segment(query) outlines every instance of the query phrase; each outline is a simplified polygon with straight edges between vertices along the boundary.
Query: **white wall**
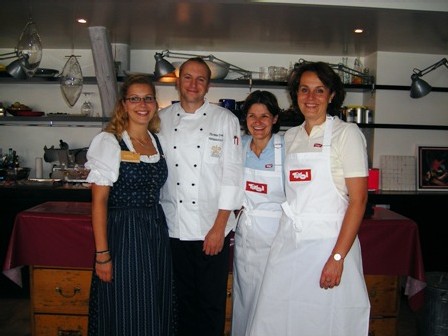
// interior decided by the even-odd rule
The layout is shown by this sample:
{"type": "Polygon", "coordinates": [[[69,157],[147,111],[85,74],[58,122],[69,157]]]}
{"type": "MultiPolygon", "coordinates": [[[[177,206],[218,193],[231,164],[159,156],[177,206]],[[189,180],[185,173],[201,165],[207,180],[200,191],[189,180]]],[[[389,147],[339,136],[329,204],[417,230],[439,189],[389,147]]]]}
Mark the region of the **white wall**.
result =
{"type": "MultiPolygon", "coordinates": [[[[374,110],[375,123],[448,125],[448,93],[432,92],[427,96],[419,99],[410,99],[408,91],[394,91],[376,90],[373,94],[348,92],[345,105],[367,105],[374,110]]],[[[0,147],[4,152],[10,147],[16,149],[21,158],[21,166],[28,166],[34,169],[34,157],[42,157],[44,153],[44,146],[58,146],[60,139],[66,141],[72,149],[88,146],[93,136],[102,130],[100,124],[84,125],[84,127],[46,127],[0,126],[0,147]]],[[[50,84],[15,84],[0,83],[0,99],[6,106],[18,100],[37,111],[79,114],[83,99],[82,95],[74,107],[70,107],[63,99],[58,83],[50,84]]],[[[377,52],[361,60],[370,68],[372,74],[376,75],[378,85],[398,85],[409,86],[412,69],[416,67],[424,69],[447,55],[432,55],[377,52]]],[[[380,155],[415,155],[415,144],[436,145],[448,145],[448,131],[385,129],[375,129],[373,143],[373,166],[378,168],[380,155]]],[[[258,71],[260,67],[272,65],[289,67],[301,58],[312,61],[320,60],[332,63],[342,62],[339,58],[308,55],[281,55],[241,53],[212,53],[217,57],[247,70],[258,71]]],[[[154,54],[161,50],[130,50],[130,72],[152,73],[155,65],[154,54]]],[[[242,101],[250,91],[249,87],[212,87],[206,98],[215,103],[221,98],[231,98],[242,101]]],[[[41,67],[56,69],[61,71],[71,52],[64,50],[44,50],[41,67]]],[[[448,87],[448,74],[446,68],[442,67],[423,77],[434,87],[448,87]]],[[[168,105],[173,100],[177,100],[177,92],[173,85],[158,85],[157,90],[160,107],[168,105]]],[[[82,55],[79,59],[84,76],[95,76],[91,50],[75,50],[74,55],[82,55]]],[[[264,88],[272,91],[278,97],[281,108],[288,108],[291,104],[285,88],[264,88]]],[[[96,92],[92,100],[96,111],[102,113],[97,85],[84,85],[84,91],[96,92]]],[[[45,164],[44,177],[51,171],[51,164],[45,164]]],[[[348,64],[352,68],[354,59],[350,58],[348,64]]],[[[205,52],[201,55],[208,55],[212,52],[205,52]]],[[[35,176],[32,170],[31,177],[35,176]]]]}
{"type": "MultiPolygon", "coordinates": [[[[426,96],[418,99],[411,98],[408,91],[399,91],[377,90],[375,94],[375,123],[382,123],[436,125],[448,125],[448,92],[432,92],[426,96]]],[[[379,167],[380,155],[416,155],[416,145],[448,146],[448,131],[396,129],[375,129],[373,166],[379,167]]],[[[408,86],[412,83],[410,77],[414,68],[425,69],[445,57],[447,55],[430,55],[380,52],[376,55],[377,61],[377,85],[397,85],[408,86]]],[[[446,67],[440,67],[422,78],[434,87],[448,87],[448,73],[446,67]]]]}

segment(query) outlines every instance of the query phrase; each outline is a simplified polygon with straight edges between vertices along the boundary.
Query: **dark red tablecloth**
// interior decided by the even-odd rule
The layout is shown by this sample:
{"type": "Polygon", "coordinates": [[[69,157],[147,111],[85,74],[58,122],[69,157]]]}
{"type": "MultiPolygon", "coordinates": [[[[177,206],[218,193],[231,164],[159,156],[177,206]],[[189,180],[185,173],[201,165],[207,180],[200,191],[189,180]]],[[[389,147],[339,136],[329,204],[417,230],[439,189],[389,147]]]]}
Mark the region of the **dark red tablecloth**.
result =
{"type": "Polygon", "coordinates": [[[94,255],[94,241],[91,220],[91,202],[46,202],[17,214],[3,267],[4,274],[16,282],[20,282],[14,269],[26,265],[34,265],[89,268],[93,267],[94,255]]]}
{"type": "Polygon", "coordinates": [[[364,274],[377,275],[385,275],[408,276],[406,284],[405,292],[409,297],[409,303],[414,310],[421,308],[423,304],[423,292],[422,290],[425,286],[425,274],[419,236],[418,227],[416,223],[410,219],[387,209],[379,207],[375,207],[373,217],[364,219],[360,228],[358,235],[361,245],[363,261],[364,274]]]}
{"type": "MultiPolygon", "coordinates": [[[[91,223],[91,203],[85,202],[47,202],[30,209],[20,212],[16,217],[14,226],[3,268],[3,273],[17,283],[21,281],[17,277],[19,267],[25,265],[33,265],[92,268],[94,259],[94,241],[91,223]]],[[[359,235],[362,251],[364,274],[377,275],[407,276],[406,293],[409,297],[412,309],[419,309],[423,303],[423,289],[425,285],[425,275],[417,224],[411,220],[387,209],[376,207],[371,218],[364,219],[359,231],[359,235]]]]}

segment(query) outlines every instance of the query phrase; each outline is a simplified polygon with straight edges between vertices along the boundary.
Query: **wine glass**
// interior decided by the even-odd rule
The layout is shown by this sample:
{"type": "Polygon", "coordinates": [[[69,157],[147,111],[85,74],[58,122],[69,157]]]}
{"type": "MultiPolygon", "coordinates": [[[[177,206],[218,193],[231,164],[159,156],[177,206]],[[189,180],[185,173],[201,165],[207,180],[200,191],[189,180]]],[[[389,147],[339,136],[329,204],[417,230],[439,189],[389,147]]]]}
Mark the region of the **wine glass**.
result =
{"type": "Polygon", "coordinates": [[[89,96],[93,95],[93,92],[83,92],[84,97],[85,95],[85,100],[81,107],[81,114],[87,116],[93,117],[94,115],[94,109],[93,105],[90,101],[89,96]]]}

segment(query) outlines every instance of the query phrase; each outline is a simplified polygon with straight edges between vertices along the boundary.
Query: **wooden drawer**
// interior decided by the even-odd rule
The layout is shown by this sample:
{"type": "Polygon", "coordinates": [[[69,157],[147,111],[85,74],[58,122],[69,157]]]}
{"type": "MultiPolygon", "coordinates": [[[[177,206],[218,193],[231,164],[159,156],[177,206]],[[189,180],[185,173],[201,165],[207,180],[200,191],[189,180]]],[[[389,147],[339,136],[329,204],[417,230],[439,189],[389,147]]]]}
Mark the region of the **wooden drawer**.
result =
{"type": "Polygon", "coordinates": [[[229,273],[228,277],[227,288],[226,312],[225,327],[225,334],[223,335],[230,335],[231,331],[232,313],[232,303],[233,305],[232,299],[232,295],[233,277],[233,273],[229,273]]]}
{"type": "Polygon", "coordinates": [[[45,268],[31,267],[31,308],[33,313],[79,314],[88,314],[91,279],[91,270],[83,269],[45,268]]]}
{"type": "Polygon", "coordinates": [[[373,275],[365,275],[365,279],[371,306],[371,318],[380,317],[397,317],[399,312],[399,276],[373,275]]]}
{"type": "Polygon", "coordinates": [[[370,319],[369,327],[369,331],[368,335],[371,336],[397,336],[397,318],[377,318],[379,319],[372,318],[374,319],[370,319]]]}
{"type": "Polygon", "coordinates": [[[34,321],[35,331],[34,336],[86,336],[88,327],[88,316],[55,315],[35,314],[34,317],[34,321]]]}

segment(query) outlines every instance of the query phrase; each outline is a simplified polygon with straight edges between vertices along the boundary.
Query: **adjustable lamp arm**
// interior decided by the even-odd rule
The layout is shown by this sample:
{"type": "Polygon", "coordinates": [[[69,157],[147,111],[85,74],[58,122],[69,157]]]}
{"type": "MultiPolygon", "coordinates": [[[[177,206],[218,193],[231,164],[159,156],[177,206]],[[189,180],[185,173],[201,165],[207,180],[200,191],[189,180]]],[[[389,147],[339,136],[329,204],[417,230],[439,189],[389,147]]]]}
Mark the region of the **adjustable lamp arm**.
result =
{"type": "Polygon", "coordinates": [[[0,54],[0,60],[12,59],[13,58],[18,57],[18,55],[17,51],[13,51],[15,52],[3,53],[5,54],[0,54]]]}
{"type": "Polygon", "coordinates": [[[442,59],[434,64],[422,70],[415,68],[413,70],[413,75],[410,77],[415,76],[421,77],[430,72],[434,70],[443,65],[445,65],[448,69],[448,60],[445,58],[442,59]]]}
{"type": "MultiPolygon", "coordinates": [[[[375,83],[375,77],[372,75],[368,75],[364,73],[348,67],[341,63],[336,64],[328,63],[327,63],[330,67],[336,70],[342,71],[342,72],[359,77],[365,80],[366,80],[367,83],[372,85],[372,90],[374,89],[375,83]]],[[[310,63],[310,62],[303,59],[299,59],[298,65],[305,63],[310,63]]]]}
{"type": "Polygon", "coordinates": [[[205,58],[209,56],[205,56],[193,54],[184,53],[172,52],[168,50],[165,50],[160,53],[156,53],[156,55],[158,55],[163,58],[166,57],[178,58],[183,59],[187,59],[193,57],[198,57],[205,58]]]}
{"type": "Polygon", "coordinates": [[[234,65],[222,60],[218,58],[213,55],[210,55],[206,57],[208,57],[210,61],[214,62],[215,60],[221,63],[229,68],[229,71],[233,71],[239,73],[245,77],[243,78],[246,78],[251,79],[252,75],[252,74],[250,71],[246,70],[234,65]]]}
{"type": "Polygon", "coordinates": [[[375,77],[372,75],[368,75],[364,73],[346,66],[342,63],[337,63],[339,64],[329,64],[332,68],[349,74],[355,76],[359,77],[365,80],[366,80],[367,84],[374,84],[375,82],[375,77]]]}
{"type": "Polygon", "coordinates": [[[213,55],[202,55],[192,54],[186,53],[172,52],[168,50],[165,50],[160,53],[156,53],[155,56],[156,59],[161,59],[165,57],[177,58],[182,59],[188,59],[192,57],[199,57],[206,60],[213,62],[221,66],[229,69],[229,71],[233,71],[242,74],[246,78],[251,78],[252,76],[251,72],[229,63],[216,57],[213,55]]]}

